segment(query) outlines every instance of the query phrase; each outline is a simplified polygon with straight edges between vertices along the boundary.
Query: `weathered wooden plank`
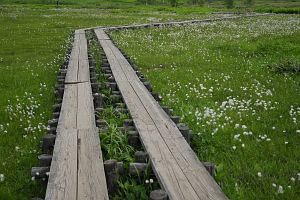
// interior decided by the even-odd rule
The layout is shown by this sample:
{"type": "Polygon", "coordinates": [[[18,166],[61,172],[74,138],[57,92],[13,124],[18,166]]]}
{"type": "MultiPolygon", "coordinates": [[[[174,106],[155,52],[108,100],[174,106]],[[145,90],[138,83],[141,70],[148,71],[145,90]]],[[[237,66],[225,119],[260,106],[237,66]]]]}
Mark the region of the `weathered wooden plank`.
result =
{"type": "Polygon", "coordinates": [[[66,82],[60,115],[58,123],[56,140],[54,149],[46,195],[46,200],[79,200],[98,199],[108,200],[108,196],[102,158],[100,143],[98,133],[95,122],[93,99],[90,80],[87,50],[87,43],[84,30],[76,30],[75,35],[73,48],[66,77],[66,82]]]}
{"type": "Polygon", "coordinates": [[[77,113],[78,111],[77,120],[77,129],[88,129],[96,127],[95,120],[94,111],[93,98],[92,93],[91,86],[90,82],[85,82],[83,83],[78,83],[78,108],[77,113]]]}
{"type": "Polygon", "coordinates": [[[66,76],[65,81],[65,83],[72,83],[77,82],[78,69],[79,57],[78,58],[79,54],[80,46],[79,48],[80,35],[75,32],[73,46],[69,60],[69,62],[66,76]]]}
{"type": "Polygon", "coordinates": [[[79,49],[80,47],[79,54],[78,72],[78,82],[86,82],[90,80],[89,65],[88,59],[87,46],[87,41],[84,30],[83,33],[84,34],[80,34],[79,49]]]}
{"type": "Polygon", "coordinates": [[[45,199],[48,200],[72,200],[77,199],[77,129],[68,129],[66,130],[61,130],[57,132],[57,136],[55,144],[54,151],[50,171],[47,189],[45,199]]]}
{"type": "MultiPolygon", "coordinates": [[[[144,146],[148,152],[154,169],[163,187],[169,195],[169,199],[227,199],[213,179],[207,172],[190,147],[186,142],[177,127],[169,117],[162,109],[140,81],[127,61],[118,49],[113,45],[111,41],[107,41],[99,40],[106,54],[112,69],[114,76],[135,123],[136,128],[138,129],[144,146]]],[[[106,33],[100,30],[96,30],[96,34],[102,36],[106,33]]]]}
{"type": "Polygon", "coordinates": [[[66,85],[65,86],[65,90],[64,92],[62,105],[58,123],[57,130],[58,131],[61,129],[76,129],[77,127],[77,106],[78,90],[78,86],[75,84],[68,84],[66,85]]]}
{"type": "Polygon", "coordinates": [[[86,129],[78,131],[78,196],[77,200],[108,200],[108,194],[106,186],[106,181],[104,171],[103,163],[103,159],[101,151],[99,137],[97,128],[96,127],[93,129],[86,129]]]}

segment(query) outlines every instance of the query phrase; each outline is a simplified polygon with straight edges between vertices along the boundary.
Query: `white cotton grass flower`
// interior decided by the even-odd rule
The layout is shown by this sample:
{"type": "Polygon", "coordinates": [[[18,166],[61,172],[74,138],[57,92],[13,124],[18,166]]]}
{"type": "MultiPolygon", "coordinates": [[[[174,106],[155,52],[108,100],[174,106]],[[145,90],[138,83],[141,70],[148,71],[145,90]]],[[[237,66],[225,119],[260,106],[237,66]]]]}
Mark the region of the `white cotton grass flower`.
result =
{"type": "Polygon", "coordinates": [[[236,150],[236,146],[232,146],[232,149],[235,150],[236,150]]]}
{"type": "Polygon", "coordinates": [[[149,184],[149,180],[147,178],[145,181],[146,184],[149,184]]]}
{"type": "Polygon", "coordinates": [[[293,177],[292,177],[289,179],[293,182],[295,182],[295,178],[293,177]]]}
{"type": "Polygon", "coordinates": [[[274,183],[272,183],[272,186],[276,188],[278,186],[274,183]]]}
{"type": "Polygon", "coordinates": [[[260,172],[258,172],[257,175],[258,177],[262,177],[262,173],[260,172]]]}
{"type": "Polygon", "coordinates": [[[5,178],[4,174],[0,174],[0,182],[2,182],[6,179],[5,178]]]}
{"type": "Polygon", "coordinates": [[[153,183],[154,182],[153,179],[148,180],[151,182],[149,183],[153,183]]]}
{"type": "Polygon", "coordinates": [[[283,187],[280,185],[278,187],[277,193],[281,194],[284,193],[283,187]]]}

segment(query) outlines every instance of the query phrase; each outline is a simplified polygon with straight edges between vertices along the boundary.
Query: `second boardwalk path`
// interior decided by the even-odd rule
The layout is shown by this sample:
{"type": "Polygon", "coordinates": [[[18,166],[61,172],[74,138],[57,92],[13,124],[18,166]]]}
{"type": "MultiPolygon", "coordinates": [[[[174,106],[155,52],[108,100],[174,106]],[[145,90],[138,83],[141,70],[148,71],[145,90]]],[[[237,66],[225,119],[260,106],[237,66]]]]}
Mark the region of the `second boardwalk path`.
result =
{"type": "Polygon", "coordinates": [[[114,77],[125,102],[133,119],[135,126],[139,133],[142,143],[149,155],[152,167],[163,189],[167,192],[169,199],[174,200],[208,200],[227,199],[218,185],[204,167],[182,135],[176,125],[164,111],[139,79],[136,73],[126,59],[115,45],[111,41],[103,29],[95,29],[95,32],[102,47],[106,55],[114,77]]]}

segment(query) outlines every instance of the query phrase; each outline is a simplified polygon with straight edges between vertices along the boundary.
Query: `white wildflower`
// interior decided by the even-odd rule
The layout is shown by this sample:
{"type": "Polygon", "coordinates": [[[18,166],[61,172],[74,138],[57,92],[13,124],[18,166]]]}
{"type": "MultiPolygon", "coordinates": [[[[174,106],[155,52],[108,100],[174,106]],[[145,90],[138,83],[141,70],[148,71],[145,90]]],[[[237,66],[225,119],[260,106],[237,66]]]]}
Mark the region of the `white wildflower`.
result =
{"type": "Polygon", "coordinates": [[[258,177],[262,177],[262,173],[260,172],[258,172],[257,175],[258,177]]]}
{"type": "Polygon", "coordinates": [[[280,194],[284,193],[283,187],[280,185],[278,187],[278,191],[276,191],[280,194]]]}
{"type": "Polygon", "coordinates": [[[6,179],[5,178],[4,174],[0,174],[0,182],[2,182],[6,179]]]}

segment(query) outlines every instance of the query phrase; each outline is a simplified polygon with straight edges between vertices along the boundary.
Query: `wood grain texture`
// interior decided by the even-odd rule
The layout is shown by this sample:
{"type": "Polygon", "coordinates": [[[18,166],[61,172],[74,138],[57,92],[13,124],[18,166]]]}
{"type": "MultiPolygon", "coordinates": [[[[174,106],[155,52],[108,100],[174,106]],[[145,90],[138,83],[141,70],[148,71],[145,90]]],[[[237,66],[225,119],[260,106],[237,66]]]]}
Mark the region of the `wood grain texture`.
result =
{"type": "Polygon", "coordinates": [[[76,84],[67,84],[69,85],[65,85],[65,89],[63,97],[62,105],[61,109],[58,123],[57,130],[58,131],[61,129],[65,130],[66,129],[76,129],[77,127],[77,112],[78,106],[77,108],[78,102],[78,85],[76,84]]]}
{"type": "Polygon", "coordinates": [[[90,82],[85,82],[83,83],[78,83],[78,108],[77,113],[78,111],[77,120],[77,129],[88,129],[96,127],[95,120],[94,111],[93,98],[92,93],[91,86],[90,82]]]}
{"type": "Polygon", "coordinates": [[[88,129],[78,130],[78,200],[108,200],[108,194],[106,186],[106,181],[104,173],[103,160],[100,146],[100,142],[97,128],[92,129],[88,129]]]}
{"type": "Polygon", "coordinates": [[[90,80],[88,56],[87,51],[87,42],[84,30],[75,30],[74,43],[67,71],[62,104],[61,111],[58,122],[57,130],[57,134],[50,171],[50,174],[45,199],[50,200],[108,200],[108,195],[104,170],[99,136],[95,121],[93,98],[90,80]]]}
{"type": "Polygon", "coordinates": [[[112,42],[108,40],[103,40],[100,38],[105,38],[105,34],[103,30],[97,29],[95,32],[105,52],[111,67],[112,71],[121,93],[133,119],[136,127],[140,134],[143,145],[149,154],[153,169],[160,181],[161,185],[167,192],[170,199],[228,199],[222,192],[220,188],[206,170],[181,134],[176,125],[162,109],[145,87],[127,61],[118,49],[114,46],[112,42]]]}
{"type": "Polygon", "coordinates": [[[80,35],[75,33],[74,38],[74,40],[72,50],[70,55],[69,62],[67,70],[66,78],[65,79],[65,83],[72,83],[77,82],[78,68],[80,47],[79,46],[80,39],[80,35]]]}
{"type": "Polygon", "coordinates": [[[72,200],[77,199],[77,129],[67,129],[58,131],[54,149],[51,165],[45,200],[72,200]]]}
{"type": "Polygon", "coordinates": [[[80,34],[80,40],[79,44],[80,46],[79,55],[78,72],[78,82],[88,82],[90,79],[89,66],[88,59],[87,44],[87,40],[85,34],[86,33],[80,34]]]}

